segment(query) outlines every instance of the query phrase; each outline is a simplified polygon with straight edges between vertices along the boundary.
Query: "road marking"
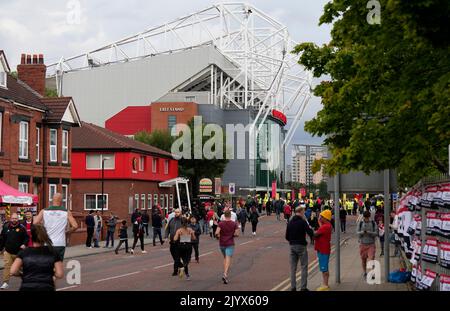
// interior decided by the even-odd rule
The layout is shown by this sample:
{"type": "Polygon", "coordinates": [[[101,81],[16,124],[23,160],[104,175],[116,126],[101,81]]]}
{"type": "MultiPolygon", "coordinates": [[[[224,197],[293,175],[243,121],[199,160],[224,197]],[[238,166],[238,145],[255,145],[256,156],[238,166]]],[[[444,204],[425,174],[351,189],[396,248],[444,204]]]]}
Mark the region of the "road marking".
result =
{"type": "Polygon", "coordinates": [[[209,251],[211,252],[208,252],[199,256],[200,257],[209,255],[213,253],[213,251],[209,251]]]}
{"type": "Polygon", "coordinates": [[[243,245],[255,242],[253,241],[248,241],[246,242],[241,243],[238,245],[243,245]]]}
{"type": "Polygon", "coordinates": [[[274,232],[275,234],[280,232],[278,231],[280,230],[274,232]]]}
{"type": "MultiPolygon", "coordinates": [[[[310,274],[319,264],[317,260],[315,263],[314,261],[314,265],[308,268],[308,273],[310,274]]],[[[283,288],[279,291],[285,291],[291,288],[291,286],[288,282],[288,285],[287,285],[283,288]]],[[[299,274],[297,274],[296,277],[296,283],[301,279],[301,275],[299,274]]]]}
{"type": "Polygon", "coordinates": [[[129,273],[117,276],[107,278],[94,281],[93,283],[98,283],[104,281],[106,281],[114,279],[123,277],[136,274],[141,272],[142,271],[137,271],[135,272],[129,273]]]}
{"type": "Polygon", "coordinates": [[[62,291],[67,289],[74,288],[78,287],[78,285],[75,285],[71,286],[65,287],[57,289],[55,290],[57,291],[62,291]]]}
{"type": "Polygon", "coordinates": [[[158,269],[169,266],[173,265],[173,263],[169,263],[169,264],[159,266],[152,268],[154,269],[158,269]]]}

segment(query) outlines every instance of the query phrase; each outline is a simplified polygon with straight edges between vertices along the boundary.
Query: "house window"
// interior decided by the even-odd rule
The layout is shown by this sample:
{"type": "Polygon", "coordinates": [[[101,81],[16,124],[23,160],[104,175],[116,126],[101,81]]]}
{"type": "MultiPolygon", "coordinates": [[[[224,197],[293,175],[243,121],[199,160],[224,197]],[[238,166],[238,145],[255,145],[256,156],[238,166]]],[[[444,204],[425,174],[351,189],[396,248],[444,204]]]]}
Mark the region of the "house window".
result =
{"type": "Polygon", "coordinates": [[[36,162],[39,162],[40,160],[40,128],[38,127],[36,127],[36,151],[35,149],[36,153],[36,162]]]}
{"type": "Polygon", "coordinates": [[[152,209],[153,207],[153,203],[152,205],[153,201],[152,203],[153,199],[152,194],[148,194],[147,197],[148,201],[147,203],[147,207],[148,209],[152,209]]]}
{"type": "Polygon", "coordinates": [[[39,189],[39,185],[37,183],[33,183],[33,193],[34,195],[38,195],[39,189]]]}
{"type": "Polygon", "coordinates": [[[195,102],[196,100],[196,96],[186,96],[185,99],[186,102],[195,102]]]}
{"type": "Polygon", "coordinates": [[[50,129],[50,162],[57,162],[57,130],[55,129],[50,129]]]}
{"type": "Polygon", "coordinates": [[[18,189],[19,191],[24,193],[28,193],[28,183],[24,182],[19,182],[19,186],[18,189]]]}
{"type": "Polygon", "coordinates": [[[177,120],[175,115],[169,115],[168,118],[168,127],[169,133],[172,133],[172,128],[176,125],[177,121],[177,120]]]}
{"type": "Polygon", "coordinates": [[[24,121],[20,121],[19,140],[19,158],[22,159],[28,159],[28,152],[29,128],[29,123],[24,121]]]}
{"type": "Polygon", "coordinates": [[[169,207],[172,208],[173,208],[173,194],[170,194],[169,198],[170,197],[169,205],[170,203],[169,207]]]}
{"type": "Polygon", "coordinates": [[[157,173],[157,168],[158,160],[155,158],[153,158],[152,161],[152,171],[153,173],[157,173]]]}
{"type": "Polygon", "coordinates": [[[164,195],[162,193],[160,196],[160,205],[162,209],[165,209],[164,195]]]}
{"type": "Polygon", "coordinates": [[[57,185],[55,184],[49,184],[49,205],[52,206],[53,201],[53,197],[57,192],[57,185]]]}
{"type": "MultiPolygon", "coordinates": [[[[85,194],[84,197],[84,210],[102,210],[102,194],[85,194]]],[[[108,198],[108,194],[104,194],[103,196],[104,202],[104,206],[103,210],[108,210],[108,205],[109,201],[108,198]]]]}
{"type": "Polygon", "coordinates": [[[115,167],[115,155],[113,154],[89,154],[87,155],[86,156],[86,169],[88,169],[97,170],[102,169],[102,161],[104,161],[104,169],[107,170],[105,169],[113,170],[115,167]]]}
{"type": "Polygon", "coordinates": [[[165,194],[165,207],[168,208],[169,206],[169,195],[167,194],[165,194]]]}
{"type": "Polygon", "coordinates": [[[67,130],[63,130],[62,143],[62,163],[68,163],[69,151],[69,133],[67,130]]]}
{"type": "Polygon", "coordinates": [[[135,194],[135,209],[139,209],[139,201],[140,199],[139,194],[135,194]]]}
{"type": "Polygon", "coordinates": [[[62,204],[67,210],[68,208],[67,200],[68,196],[68,185],[62,185],[62,204]]]}
{"type": "Polygon", "coordinates": [[[141,156],[140,158],[139,165],[139,171],[144,171],[145,169],[145,156],[141,156]]]}
{"type": "Polygon", "coordinates": [[[7,77],[6,72],[2,71],[0,71],[0,86],[5,88],[7,87],[6,80],[7,82],[7,77]]]}
{"type": "Polygon", "coordinates": [[[164,163],[164,174],[167,174],[165,175],[169,174],[169,160],[165,160],[164,163]]]}
{"type": "Polygon", "coordinates": [[[158,204],[158,194],[154,194],[154,206],[157,206],[158,204]]]}
{"type": "Polygon", "coordinates": [[[145,209],[146,194],[145,196],[145,194],[141,194],[141,209],[145,209]]]}

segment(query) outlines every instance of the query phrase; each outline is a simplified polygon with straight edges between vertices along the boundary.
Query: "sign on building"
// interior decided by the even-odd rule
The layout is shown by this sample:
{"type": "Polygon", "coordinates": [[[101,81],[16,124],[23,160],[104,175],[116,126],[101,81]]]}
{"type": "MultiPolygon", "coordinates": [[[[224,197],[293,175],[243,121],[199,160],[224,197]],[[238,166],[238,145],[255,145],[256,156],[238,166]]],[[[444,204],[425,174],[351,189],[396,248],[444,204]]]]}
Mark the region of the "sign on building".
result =
{"type": "Polygon", "coordinates": [[[235,193],[235,183],[229,183],[229,193],[232,195],[236,194],[235,193]]]}
{"type": "Polygon", "coordinates": [[[220,195],[221,193],[222,184],[221,182],[221,178],[215,178],[214,183],[215,189],[215,193],[216,195],[220,195]]]}
{"type": "Polygon", "coordinates": [[[211,193],[212,191],[212,183],[211,179],[207,178],[202,178],[204,179],[201,179],[199,184],[200,186],[200,192],[203,193],[211,193]]]}

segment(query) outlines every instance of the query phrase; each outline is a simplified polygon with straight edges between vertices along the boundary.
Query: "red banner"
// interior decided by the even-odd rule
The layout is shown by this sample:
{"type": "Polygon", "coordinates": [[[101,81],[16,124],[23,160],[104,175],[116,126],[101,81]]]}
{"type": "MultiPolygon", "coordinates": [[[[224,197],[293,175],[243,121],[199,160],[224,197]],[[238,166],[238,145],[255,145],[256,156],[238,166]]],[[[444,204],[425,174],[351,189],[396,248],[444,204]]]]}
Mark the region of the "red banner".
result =
{"type": "Polygon", "coordinates": [[[293,202],[296,198],[295,197],[295,191],[293,188],[292,191],[291,196],[293,202]]]}
{"type": "Polygon", "coordinates": [[[306,196],[306,189],[305,188],[301,188],[300,191],[302,197],[306,196]]]}
{"type": "Polygon", "coordinates": [[[276,181],[273,181],[272,184],[272,198],[275,199],[276,197],[277,185],[276,181]]]}

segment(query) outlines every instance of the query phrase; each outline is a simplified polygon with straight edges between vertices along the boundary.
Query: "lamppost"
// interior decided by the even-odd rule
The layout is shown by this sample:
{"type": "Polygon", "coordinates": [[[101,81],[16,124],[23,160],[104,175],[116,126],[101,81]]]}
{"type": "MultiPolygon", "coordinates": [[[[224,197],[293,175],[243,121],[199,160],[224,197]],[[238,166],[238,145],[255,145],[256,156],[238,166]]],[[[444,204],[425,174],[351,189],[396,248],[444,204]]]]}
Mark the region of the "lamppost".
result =
{"type": "Polygon", "coordinates": [[[101,170],[102,168],[101,183],[101,212],[103,216],[104,204],[104,161],[110,159],[109,157],[105,157],[103,158],[102,159],[102,163],[101,170]]]}

